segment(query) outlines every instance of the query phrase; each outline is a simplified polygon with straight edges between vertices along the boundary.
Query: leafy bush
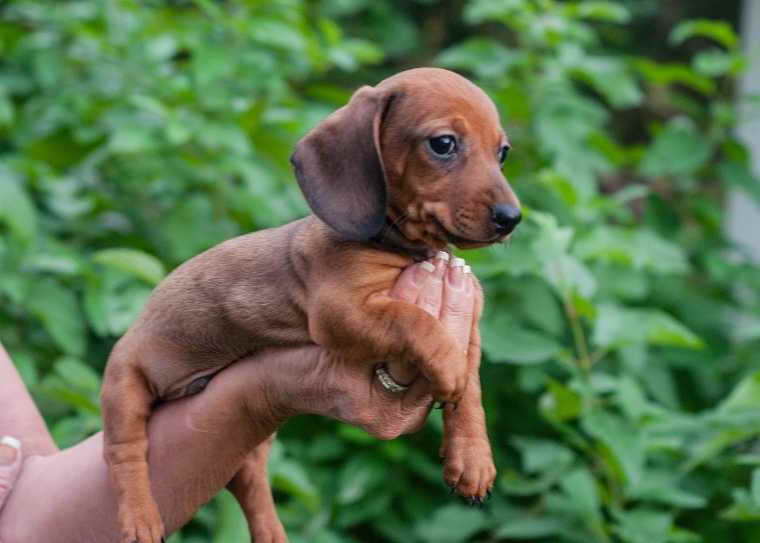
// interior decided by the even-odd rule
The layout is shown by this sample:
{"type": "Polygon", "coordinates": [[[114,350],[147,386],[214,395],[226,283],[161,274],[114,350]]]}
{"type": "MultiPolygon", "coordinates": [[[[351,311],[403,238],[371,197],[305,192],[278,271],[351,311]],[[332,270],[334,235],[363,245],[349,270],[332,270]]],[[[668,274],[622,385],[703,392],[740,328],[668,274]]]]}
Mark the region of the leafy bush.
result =
{"type": "MultiPolygon", "coordinates": [[[[468,74],[496,100],[514,147],[505,171],[525,204],[526,220],[509,244],[465,254],[486,286],[484,396],[501,479],[487,509],[471,509],[444,495],[436,453],[442,425],[435,415],[421,434],[383,444],[353,428],[324,420],[296,419],[284,428],[270,464],[282,514],[294,542],[396,541],[426,543],[527,540],[646,543],[757,540],[760,536],[760,359],[760,273],[722,234],[723,196],[732,187],[760,200],[760,185],[747,169],[747,153],[732,135],[737,119],[731,83],[744,64],[731,25],[714,19],[687,20],[672,28],[665,60],[638,54],[635,27],[651,15],[642,1],[469,0],[465,5],[357,0],[302,1],[120,0],[14,1],[1,7],[0,118],[0,335],[40,404],[58,442],[65,447],[100,429],[97,391],[106,354],[168,269],[219,241],[247,231],[281,224],[307,212],[286,161],[296,139],[359,86],[414,62],[438,64],[468,74]]],[[[246,528],[232,497],[223,493],[171,542],[244,541],[246,528]]]]}

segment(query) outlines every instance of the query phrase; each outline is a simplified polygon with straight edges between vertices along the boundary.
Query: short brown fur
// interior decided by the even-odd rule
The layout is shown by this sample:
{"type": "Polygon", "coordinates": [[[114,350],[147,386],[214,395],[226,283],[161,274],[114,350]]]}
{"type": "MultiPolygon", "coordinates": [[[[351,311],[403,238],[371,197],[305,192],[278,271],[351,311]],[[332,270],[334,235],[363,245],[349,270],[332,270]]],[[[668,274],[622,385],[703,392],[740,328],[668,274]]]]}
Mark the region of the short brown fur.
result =
{"type": "MultiPolygon", "coordinates": [[[[506,141],[495,106],[479,88],[451,71],[416,68],[355,92],[350,103],[327,118],[300,142],[293,158],[299,183],[316,215],[273,229],[252,233],[224,242],[181,265],[156,289],[137,321],[118,342],[109,359],[102,394],[106,443],[105,454],[116,487],[123,543],[159,543],[164,535],[162,520],[151,494],[147,465],[146,424],[154,401],[180,397],[193,391],[199,379],[210,376],[245,356],[269,346],[295,346],[314,343],[369,364],[383,360],[414,361],[431,383],[434,397],[450,403],[445,412],[444,477],[461,495],[483,500],[495,476],[480,398],[479,369],[480,347],[476,322],[469,349],[456,344],[437,320],[418,307],[389,298],[390,289],[403,269],[433,249],[443,249],[452,241],[463,248],[486,245],[502,239],[490,222],[490,207],[496,204],[520,205],[503,176],[496,156],[506,141]],[[425,145],[428,138],[445,133],[457,135],[462,150],[456,161],[441,163],[425,145]]],[[[275,511],[266,477],[267,442],[251,454],[229,486],[241,502],[257,541],[287,541],[275,511]]]]}

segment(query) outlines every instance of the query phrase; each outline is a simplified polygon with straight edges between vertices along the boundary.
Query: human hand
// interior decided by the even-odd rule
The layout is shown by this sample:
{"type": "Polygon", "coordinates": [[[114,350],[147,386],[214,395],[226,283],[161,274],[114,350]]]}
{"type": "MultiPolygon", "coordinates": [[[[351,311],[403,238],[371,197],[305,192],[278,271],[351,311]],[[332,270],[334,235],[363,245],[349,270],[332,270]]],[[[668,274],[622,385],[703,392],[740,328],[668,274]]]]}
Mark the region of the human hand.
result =
{"type": "Polygon", "coordinates": [[[21,442],[11,436],[5,436],[0,439],[0,508],[1,510],[8,496],[12,490],[21,470],[22,462],[21,442]]]}
{"type": "MultiPolygon", "coordinates": [[[[413,364],[401,361],[388,361],[388,372],[396,383],[407,384],[408,388],[402,392],[392,392],[382,386],[375,374],[375,365],[347,359],[329,351],[314,346],[269,354],[266,358],[277,358],[278,375],[269,386],[276,410],[290,411],[289,414],[306,413],[321,414],[361,427],[371,434],[381,439],[392,439],[400,435],[418,430],[425,421],[433,404],[430,385],[413,364]]],[[[417,305],[441,320],[442,324],[465,350],[469,343],[476,292],[475,281],[461,259],[448,260],[440,253],[434,260],[413,265],[404,270],[390,293],[392,297],[417,305]]]]}

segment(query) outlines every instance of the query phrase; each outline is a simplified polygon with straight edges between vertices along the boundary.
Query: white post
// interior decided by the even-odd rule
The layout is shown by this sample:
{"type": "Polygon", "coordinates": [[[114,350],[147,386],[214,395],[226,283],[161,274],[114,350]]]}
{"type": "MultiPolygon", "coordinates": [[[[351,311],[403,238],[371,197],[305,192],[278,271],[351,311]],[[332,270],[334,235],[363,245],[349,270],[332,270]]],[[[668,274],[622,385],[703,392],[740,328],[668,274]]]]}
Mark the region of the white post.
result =
{"type": "MultiPolygon", "coordinates": [[[[726,228],[729,238],[746,248],[756,261],[760,263],[760,205],[740,190],[732,190],[729,195],[726,228]]],[[[745,0],[743,8],[741,33],[744,51],[750,62],[749,68],[740,81],[739,90],[740,97],[750,95],[760,96],[760,0],[745,0]]],[[[756,102],[751,107],[755,111],[740,113],[737,134],[751,152],[753,172],[760,178],[760,108],[756,102]]]]}

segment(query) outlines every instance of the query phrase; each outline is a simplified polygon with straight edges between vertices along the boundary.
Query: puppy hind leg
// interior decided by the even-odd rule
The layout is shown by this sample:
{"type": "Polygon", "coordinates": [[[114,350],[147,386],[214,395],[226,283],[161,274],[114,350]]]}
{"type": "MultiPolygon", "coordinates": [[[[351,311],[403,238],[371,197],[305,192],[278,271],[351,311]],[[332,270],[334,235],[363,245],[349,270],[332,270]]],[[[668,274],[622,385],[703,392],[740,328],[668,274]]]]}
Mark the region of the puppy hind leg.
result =
{"type": "Polygon", "coordinates": [[[104,457],[109,469],[116,494],[121,543],[160,543],[164,541],[164,525],[151,491],[147,455],[148,449],[147,422],[150,415],[153,397],[143,376],[135,365],[119,364],[108,365],[101,396],[104,424],[104,457]]]}
{"type": "Polygon", "coordinates": [[[248,454],[239,470],[227,486],[239,502],[248,522],[251,538],[254,543],[287,543],[288,539],[284,528],[278,517],[268,477],[267,464],[270,450],[276,434],[273,434],[248,454]]]}

